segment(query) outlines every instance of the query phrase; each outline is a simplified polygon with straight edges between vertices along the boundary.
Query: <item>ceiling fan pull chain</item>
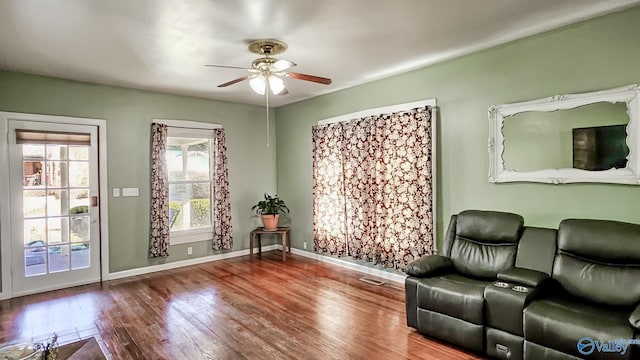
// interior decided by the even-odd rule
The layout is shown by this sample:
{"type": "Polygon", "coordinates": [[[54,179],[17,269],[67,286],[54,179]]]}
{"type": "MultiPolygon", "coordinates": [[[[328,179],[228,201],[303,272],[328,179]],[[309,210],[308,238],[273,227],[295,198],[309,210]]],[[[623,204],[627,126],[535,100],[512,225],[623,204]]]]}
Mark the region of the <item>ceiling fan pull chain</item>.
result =
{"type": "Polygon", "coordinates": [[[266,146],[270,148],[270,138],[269,117],[269,98],[270,86],[268,76],[265,82],[265,86],[266,106],[266,113],[267,111],[266,118],[266,127],[267,135],[266,133],[267,141],[266,146]]]}

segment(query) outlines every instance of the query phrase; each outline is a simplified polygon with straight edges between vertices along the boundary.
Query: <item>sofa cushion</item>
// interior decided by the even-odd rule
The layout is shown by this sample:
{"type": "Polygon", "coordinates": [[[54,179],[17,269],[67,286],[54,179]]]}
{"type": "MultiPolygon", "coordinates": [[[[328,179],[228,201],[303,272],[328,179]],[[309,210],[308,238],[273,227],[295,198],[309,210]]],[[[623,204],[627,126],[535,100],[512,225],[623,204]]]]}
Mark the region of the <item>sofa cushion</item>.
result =
{"type": "Polygon", "coordinates": [[[491,211],[469,210],[457,214],[455,236],[450,248],[450,256],[457,271],[462,274],[468,276],[494,280],[498,272],[514,266],[517,246],[522,232],[524,220],[520,215],[508,213],[491,211]]]}
{"type": "Polygon", "coordinates": [[[621,266],[594,262],[565,253],[561,253],[556,256],[552,277],[562,285],[563,289],[572,295],[594,302],[616,306],[630,306],[640,301],[640,267],[621,266]]]}
{"type": "Polygon", "coordinates": [[[456,235],[474,240],[478,242],[495,244],[514,243],[518,242],[523,228],[524,220],[521,216],[516,214],[503,212],[478,210],[467,210],[458,214],[457,220],[456,235]]]}
{"type": "MultiPolygon", "coordinates": [[[[417,310],[418,331],[430,337],[436,338],[477,353],[484,353],[484,326],[474,324],[436,312],[422,309],[417,310]]],[[[428,350],[422,349],[420,351],[428,353],[428,350]]]]}
{"type": "Polygon", "coordinates": [[[557,229],[551,229],[525,226],[520,240],[518,244],[518,249],[515,266],[521,268],[526,268],[539,271],[551,275],[557,247],[557,229]]]}
{"type": "Polygon", "coordinates": [[[558,281],[566,291],[573,295],[592,301],[615,306],[630,306],[640,301],[640,263],[640,225],[614,221],[575,219],[568,219],[561,222],[558,237],[558,254],[555,259],[552,277],[558,281]]]}
{"type": "Polygon", "coordinates": [[[451,254],[454,266],[457,272],[469,276],[490,280],[494,280],[498,273],[514,266],[516,254],[516,244],[495,245],[489,245],[477,242],[457,236],[451,254]]]}
{"type": "Polygon", "coordinates": [[[558,235],[558,249],[582,257],[606,263],[622,265],[640,265],[640,225],[616,221],[583,219],[566,219],[560,223],[558,235]]]}
{"type": "MultiPolygon", "coordinates": [[[[622,339],[632,339],[634,335],[632,329],[628,324],[629,310],[617,310],[613,308],[606,308],[576,301],[566,296],[534,301],[524,310],[524,335],[526,340],[548,348],[555,349],[574,356],[581,357],[586,356],[578,352],[577,344],[580,339],[587,337],[594,340],[603,341],[622,339]]],[[[624,355],[617,353],[601,353],[595,350],[588,359],[605,359],[610,358],[621,359],[630,359],[631,352],[627,351],[624,355]]]]}
{"type": "Polygon", "coordinates": [[[540,359],[549,360],[583,360],[585,359],[563,353],[562,352],[538,345],[529,341],[524,341],[524,359],[531,359],[536,360],[540,359]]]}
{"type": "Polygon", "coordinates": [[[492,282],[472,279],[456,274],[449,274],[440,276],[428,278],[421,278],[418,283],[417,298],[417,306],[420,308],[440,313],[469,322],[480,325],[483,325],[484,293],[484,288],[492,282]]]}

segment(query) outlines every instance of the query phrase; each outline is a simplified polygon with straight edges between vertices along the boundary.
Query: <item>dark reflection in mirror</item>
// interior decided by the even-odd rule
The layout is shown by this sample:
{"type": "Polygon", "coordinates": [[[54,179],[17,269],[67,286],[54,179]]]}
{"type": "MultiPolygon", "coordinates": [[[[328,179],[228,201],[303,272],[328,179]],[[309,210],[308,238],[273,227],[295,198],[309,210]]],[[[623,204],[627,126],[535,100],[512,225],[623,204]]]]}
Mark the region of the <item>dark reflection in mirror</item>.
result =
{"type": "Polygon", "coordinates": [[[533,111],[520,113],[505,117],[503,122],[504,148],[503,158],[505,169],[523,172],[550,169],[574,168],[595,171],[607,170],[613,168],[625,168],[629,151],[626,141],[626,126],[629,122],[626,103],[617,103],[599,102],[575,108],[550,112],[541,112],[533,111]]]}
{"type": "Polygon", "coordinates": [[[626,143],[626,125],[611,125],[607,126],[602,126],[573,129],[573,167],[579,169],[594,171],[598,171],[607,170],[613,168],[625,168],[627,163],[627,157],[629,154],[629,149],[626,143]]]}

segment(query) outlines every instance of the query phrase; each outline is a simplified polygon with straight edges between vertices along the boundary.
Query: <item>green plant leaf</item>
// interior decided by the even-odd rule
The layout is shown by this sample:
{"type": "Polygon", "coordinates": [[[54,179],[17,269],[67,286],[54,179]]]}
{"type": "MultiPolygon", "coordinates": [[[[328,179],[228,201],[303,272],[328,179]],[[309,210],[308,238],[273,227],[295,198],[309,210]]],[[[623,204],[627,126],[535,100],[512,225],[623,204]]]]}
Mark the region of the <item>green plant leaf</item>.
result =
{"type": "Polygon", "coordinates": [[[267,193],[264,193],[264,200],[260,201],[250,209],[258,214],[268,214],[273,215],[281,213],[287,213],[290,211],[285,202],[276,195],[272,196],[267,193]]]}

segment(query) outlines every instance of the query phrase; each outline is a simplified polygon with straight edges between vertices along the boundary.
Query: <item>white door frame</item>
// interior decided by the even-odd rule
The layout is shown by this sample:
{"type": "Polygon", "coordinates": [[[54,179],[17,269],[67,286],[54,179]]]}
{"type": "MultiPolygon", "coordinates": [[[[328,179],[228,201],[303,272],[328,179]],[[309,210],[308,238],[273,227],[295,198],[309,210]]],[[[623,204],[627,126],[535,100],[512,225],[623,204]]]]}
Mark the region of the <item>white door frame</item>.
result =
{"type": "Polygon", "coordinates": [[[0,209],[0,248],[2,279],[2,284],[0,288],[0,300],[13,297],[11,271],[12,267],[11,260],[12,256],[11,219],[9,164],[8,142],[9,132],[9,120],[22,120],[38,122],[96,126],[98,130],[98,159],[100,226],[100,239],[101,279],[106,279],[109,273],[109,246],[108,223],[108,199],[109,195],[107,181],[107,147],[106,120],[99,119],[20,113],[6,112],[0,112],[0,201],[2,205],[0,209]]]}

